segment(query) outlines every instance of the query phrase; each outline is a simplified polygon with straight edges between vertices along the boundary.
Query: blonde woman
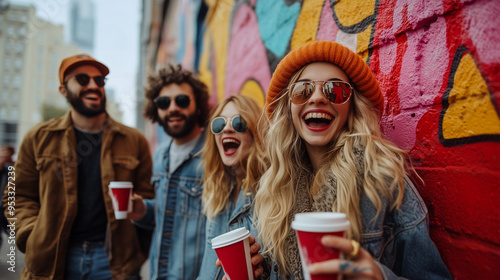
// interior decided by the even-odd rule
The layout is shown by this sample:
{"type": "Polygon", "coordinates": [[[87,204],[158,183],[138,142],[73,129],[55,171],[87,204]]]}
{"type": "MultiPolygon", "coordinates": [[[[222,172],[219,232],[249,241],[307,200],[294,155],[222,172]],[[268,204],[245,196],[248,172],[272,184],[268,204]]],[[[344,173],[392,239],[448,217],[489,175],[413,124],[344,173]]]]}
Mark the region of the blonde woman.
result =
{"type": "MultiPolygon", "coordinates": [[[[264,145],[260,132],[265,129],[266,122],[257,125],[263,110],[252,99],[244,96],[234,95],[222,101],[215,109],[210,119],[210,133],[207,137],[205,145],[202,151],[202,160],[204,168],[204,187],[202,195],[204,212],[207,217],[206,234],[207,240],[201,268],[198,279],[221,279],[224,274],[221,267],[216,266],[217,256],[215,252],[211,247],[211,239],[219,235],[238,228],[243,227],[249,230],[253,238],[257,233],[252,223],[253,210],[252,205],[254,196],[257,191],[258,181],[265,168],[264,145]]],[[[251,246],[251,253],[257,253],[261,247],[257,242],[251,246]]],[[[262,261],[262,256],[258,255],[252,259],[252,263],[257,264],[262,261]]],[[[260,267],[256,272],[257,276],[263,271],[260,267]]]]}
{"type": "Polygon", "coordinates": [[[266,112],[271,124],[266,137],[270,166],[260,179],[260,188],[255,199],[255,213],[260,238],[263,242],[264,253],[273,259],[271,268],[268,261],[265,269],[272,279],[303,279],[303,275],[295,233],[291,226],[295,214],[303,212],[344,212],[352,225],[346,237],[328,236],[322,239],[323,245],[340,250],[347,258],[312,264],[307,268],[311,274],[323,274],[340,273],[346,278],[367,279],[396,279],[400,277],[415,279],[442,279],[451,277],[428,233],[428,219],[426,207],[412,183],[406,175],[409,159],[407,153],[383,138],[379,125],[384,99],[377,81],[367,65],[360,57],[342,45],[333,42],[321,41],[307,44],[291,52],[281,61],[273,75],[267,95],[266,112]]]}

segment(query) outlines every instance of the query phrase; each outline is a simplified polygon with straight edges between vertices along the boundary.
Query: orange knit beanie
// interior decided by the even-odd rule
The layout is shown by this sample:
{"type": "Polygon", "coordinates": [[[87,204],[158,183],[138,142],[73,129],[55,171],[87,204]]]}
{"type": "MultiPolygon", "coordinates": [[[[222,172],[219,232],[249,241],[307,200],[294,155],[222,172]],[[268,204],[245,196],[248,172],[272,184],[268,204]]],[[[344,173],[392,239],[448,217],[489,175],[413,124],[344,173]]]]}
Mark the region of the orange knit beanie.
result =
{"type": "Polygon", "coordinates": [[[307,64],[314,62],[329,62],[339,67],[346,73],[356,90],[368,98],[381,113],[383,112],[384,99],[379,85],[374,75],[366,63],[356,54],[347,48],[338,43],[327,41],[316,41],[304,45],[290,52],[281,60],[272,76],[266,99],[266,112],[269,117],[275,108],[273,101],[280,97],[284,93],[283,91],[287,86],[292,75],[302,67],[307,64]]]}

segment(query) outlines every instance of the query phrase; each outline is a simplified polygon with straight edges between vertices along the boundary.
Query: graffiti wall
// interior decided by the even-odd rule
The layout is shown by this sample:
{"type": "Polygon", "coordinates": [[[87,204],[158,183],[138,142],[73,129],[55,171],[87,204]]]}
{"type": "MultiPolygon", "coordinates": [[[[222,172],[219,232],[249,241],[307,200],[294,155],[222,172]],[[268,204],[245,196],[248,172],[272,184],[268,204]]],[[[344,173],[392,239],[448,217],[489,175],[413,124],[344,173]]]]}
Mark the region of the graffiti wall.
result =
{"type": "Polygon", "coordinates": [[[500,138],[500,0],[350,0],[346,1],[322,0],[236,0],[182,0],[175,3],[164,22],[172,23],[165,28],[161,46],[158,50],[160,62],[173,61],[198,70],[202,79],[210,86],[212,104],[232,94],[249,95],[263,105],[267,88],[276,65],[287,52],[307,42],[318,40],[329,40],[341,43],[358,53],[367,62],[379,81],[385,96],[385,106],[381,125],[386,136],[399,146],[410,151],[415,167],[426,183],[417,186],[429,209],[431,235],[455,279],[490,279],[500,276],[500,138]],[[204,6],[208,12],[200,13],[204,6]]]}

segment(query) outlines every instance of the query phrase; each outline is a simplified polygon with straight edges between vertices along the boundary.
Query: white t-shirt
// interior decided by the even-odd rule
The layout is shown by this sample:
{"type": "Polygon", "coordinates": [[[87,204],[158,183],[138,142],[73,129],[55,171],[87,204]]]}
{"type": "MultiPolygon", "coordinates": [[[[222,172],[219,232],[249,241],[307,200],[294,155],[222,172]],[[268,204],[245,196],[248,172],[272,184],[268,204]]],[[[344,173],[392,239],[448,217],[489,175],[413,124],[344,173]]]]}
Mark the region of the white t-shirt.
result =
{"type": "Polygon", "coordinates": [[[174,173],[175,170],[182,164],[184,160],[186,160],[189,155],[189,153],[193,150],[196,145],[201,134],[198,136],[186,143],[181,145],[177,145],[173,141],[170,147],[169,156],[170,157],[169,162],[169,166],[170,174],[174,173]]]}

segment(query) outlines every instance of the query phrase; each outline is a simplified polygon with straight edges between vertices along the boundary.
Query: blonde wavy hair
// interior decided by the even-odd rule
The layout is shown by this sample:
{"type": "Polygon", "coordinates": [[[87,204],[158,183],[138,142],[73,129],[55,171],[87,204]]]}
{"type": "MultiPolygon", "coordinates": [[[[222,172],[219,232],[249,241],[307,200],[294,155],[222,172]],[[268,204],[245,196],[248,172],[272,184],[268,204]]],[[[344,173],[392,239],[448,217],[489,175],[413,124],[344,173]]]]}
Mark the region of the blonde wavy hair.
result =
{"type": "MultiPolygon", "coordinates": [[[[337,199],[331,207],[332,212],[344,212],[351,223],[351,227],[346,237],[359,241],[362,237],[362,219],[360,205],[360,199],[363,191],[377,209],[377,216],[382,209],[382,196],[389,198],[391,209],[399,207],[402,202],[404,191],[404,177],[409,159],[408,153],[382,138],[379,122],[380,114],[369,100],[356,91],[353,95],[346,125],[329,144],[329,148],[324,158],[325,162],[318,171],[314,172],[303,141],[293,126],[291,112],[291,104],[288,91],[286,88],[280,97],[276,99],[276,109],[269,115],[270,125],[266,138],[267,150],[270,166],[260,180],[260,188],[255,199],[255,216],[259,237],[263,244],[264,253],[268,254],[279,263],[279,275],[283,277],[290,272],[285,263],[285,240],[291,227],[291,221],[289,216],[297,196],[297,186],[301,178],[306,178],[310,200],[328,180],[327,176],[333,174],[337,183],[337,199]],[[355,150],[364,150],[363,159],[364,170],[362,175],[356,164],[355,150]]],[[[291,77],[289,84],[297,81],[305,66],[291,77]]]]}
{"type": "MultiPolygon", "coordinates": [[[[221,102],[214,110],[210,118],[209,125],[214,118],[219,116],[226,105],[231,102],[236,106],[240,116],[247,122],[248,130],[252,137],[253,143],[246,157],[241,159],[241,164],[245,172],[245,176],[242,181],[242,188],[244,195],[249,191],[253,194],[257,193],[258,185],[258,181],[266,168],[265,151],[263,139],[261,132],[267,130],[268,120],[262,116],[262,108],[251,98],[239,95],[233,95],[221,102]]],[[[230,169],[225,166],[220,156],[215,139],[215,135],[209,131],[206,140],[201,156],[204,168],[204,186],[202,196],[204,208],[204,213],[209,219],[213,219],[216,215],[222,212],[227,207],[230,197],[231,177],[232,176],[230,169]]]]}

